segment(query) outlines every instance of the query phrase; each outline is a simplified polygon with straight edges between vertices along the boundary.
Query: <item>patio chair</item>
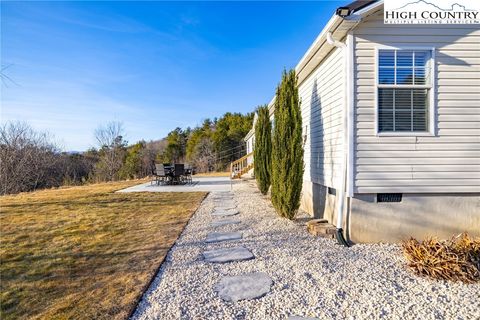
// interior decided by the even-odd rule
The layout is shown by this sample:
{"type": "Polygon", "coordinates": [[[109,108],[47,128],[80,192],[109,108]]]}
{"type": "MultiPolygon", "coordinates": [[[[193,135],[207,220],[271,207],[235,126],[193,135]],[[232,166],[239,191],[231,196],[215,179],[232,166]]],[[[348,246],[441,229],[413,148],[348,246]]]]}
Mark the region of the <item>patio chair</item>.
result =
{"type": "Polygon", "coordinates": [[[192,183],[192,179],[193,169],[190,165],[185,165],[185,174],[184,174],[186,182],[188,183],[192,183]]]}
{"type": "Polygon", "coordinates": [[[184,164],[175,164],[174,167],[174,181],[177,183],[183,182],[185,172],[185,168],[184,164]]]}
{"type": "Polygon", "coordinates": [[[165,169],[163,164],[155,164],[155,169],[154,176],[156,184],[158,185],[161,183],[165,183],[167,180],[167,176],[165,172],[165,169]]]}

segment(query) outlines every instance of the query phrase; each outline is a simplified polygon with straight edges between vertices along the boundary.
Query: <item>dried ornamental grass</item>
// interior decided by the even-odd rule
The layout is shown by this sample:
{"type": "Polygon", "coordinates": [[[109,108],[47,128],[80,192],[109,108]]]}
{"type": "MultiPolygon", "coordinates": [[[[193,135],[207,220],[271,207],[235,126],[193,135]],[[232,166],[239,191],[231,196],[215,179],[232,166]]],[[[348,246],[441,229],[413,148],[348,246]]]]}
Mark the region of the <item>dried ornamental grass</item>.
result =
{"type": "Polygon", "coordinates": [[[408,262],[408,266],[416,273],[420,275],[438,279],[457,281],[462,281],[468,283],[480,281],[480,238],[473,238],[464,233],[443,242],[435,238],[428,238],[421,242],[413,238],[403,242],[402,246],[404,254],[408,262]]]}

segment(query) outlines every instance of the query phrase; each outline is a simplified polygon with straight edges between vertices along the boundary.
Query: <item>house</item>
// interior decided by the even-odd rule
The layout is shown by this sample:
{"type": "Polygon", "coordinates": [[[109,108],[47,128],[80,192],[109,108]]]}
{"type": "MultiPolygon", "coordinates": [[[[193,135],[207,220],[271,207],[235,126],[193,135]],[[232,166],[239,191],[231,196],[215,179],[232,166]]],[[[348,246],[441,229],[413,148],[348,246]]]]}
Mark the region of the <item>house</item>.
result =
{"type": "Polygon", "coordinates": [[[252,128],[247,134],[244,139],[246,147],[246,154],[248,154],[253,153],[254,149],[255,141],[255,127],[257,119],[257,113],[255,113],[254,116],[253,121],[252,128]]]}
{"type": "MultiPolygon", "coordinates": [[[[457,233],[466,231],[473,235],[480,235],[480,25],[473,24],[384,24],[384,1],[358,1],[338,9],[296,66],[301,101],[304,141],[304,178],[301,207],[316,217],[324,217],[343,230],[353,242],[396,242],[411,236],[422,238],[429,235],[448,238],[457,233]]],[[[269,106],[273,113],[275,104],[273,99],[269,106]]],[[[251,132],[247,140],[255,136],[251,132]]]]}
{"type": "MultiPolygon", "coordinates": [[[[252,128],[247,134],[244,139],[246,147],[246,153],[248,154],[253,152],[255,143],[255,126],[257,119],[257,115],[255,112],[253,121],[252,128]]],[[[273,123],[274,112],[274,108],[275,96],[270,102],[268,105],[269,111],[270,119],[273,123]]]]}

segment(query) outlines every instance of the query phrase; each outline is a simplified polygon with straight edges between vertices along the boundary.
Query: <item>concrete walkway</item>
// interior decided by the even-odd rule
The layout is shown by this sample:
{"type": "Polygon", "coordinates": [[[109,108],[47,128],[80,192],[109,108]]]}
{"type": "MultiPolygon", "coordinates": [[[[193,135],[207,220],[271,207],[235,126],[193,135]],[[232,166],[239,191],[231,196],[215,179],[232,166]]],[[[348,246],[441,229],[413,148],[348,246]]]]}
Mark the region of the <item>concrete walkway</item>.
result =
{"type": "Polygon", "coordinates": [[[221,192],[230,191],[233,184],[238,183],[238,180],[232,180],[228,177],[195,177],[194,175],[192,184],[178,185],[159,185],[153,184],[153,185],[149,182],[138,185],[131,187],[118,191],[119,192],[221,192]]]}

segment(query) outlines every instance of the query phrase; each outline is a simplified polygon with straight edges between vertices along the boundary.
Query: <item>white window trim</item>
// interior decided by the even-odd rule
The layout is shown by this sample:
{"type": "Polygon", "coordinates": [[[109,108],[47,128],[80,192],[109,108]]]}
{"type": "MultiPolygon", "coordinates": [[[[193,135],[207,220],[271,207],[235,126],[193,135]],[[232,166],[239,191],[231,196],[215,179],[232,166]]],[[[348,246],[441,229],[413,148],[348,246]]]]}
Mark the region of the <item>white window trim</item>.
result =
{"type": "Polygon", "coordinates": [[[374,95],[375,115],[375,133],[377,137],[400,136],[435,136],[437,127],[436,118],[436,57],[435,59],[436,48],[434,47],[401,46],[397,46],[377,45],[375,48],[374,64],[375,72],[374,81],[375,91],[374,95]],[[422,131],[404,132],[379,132],[378,107],[378,90],[379,68],[378,62],[379,54],[379,50],[383,49],[398,50],[417,50],[430,51],[431,53],[429,62],[431,67],[431,85],[429,97],[428,120],[428,131],[420,132],[422,131]]]}

